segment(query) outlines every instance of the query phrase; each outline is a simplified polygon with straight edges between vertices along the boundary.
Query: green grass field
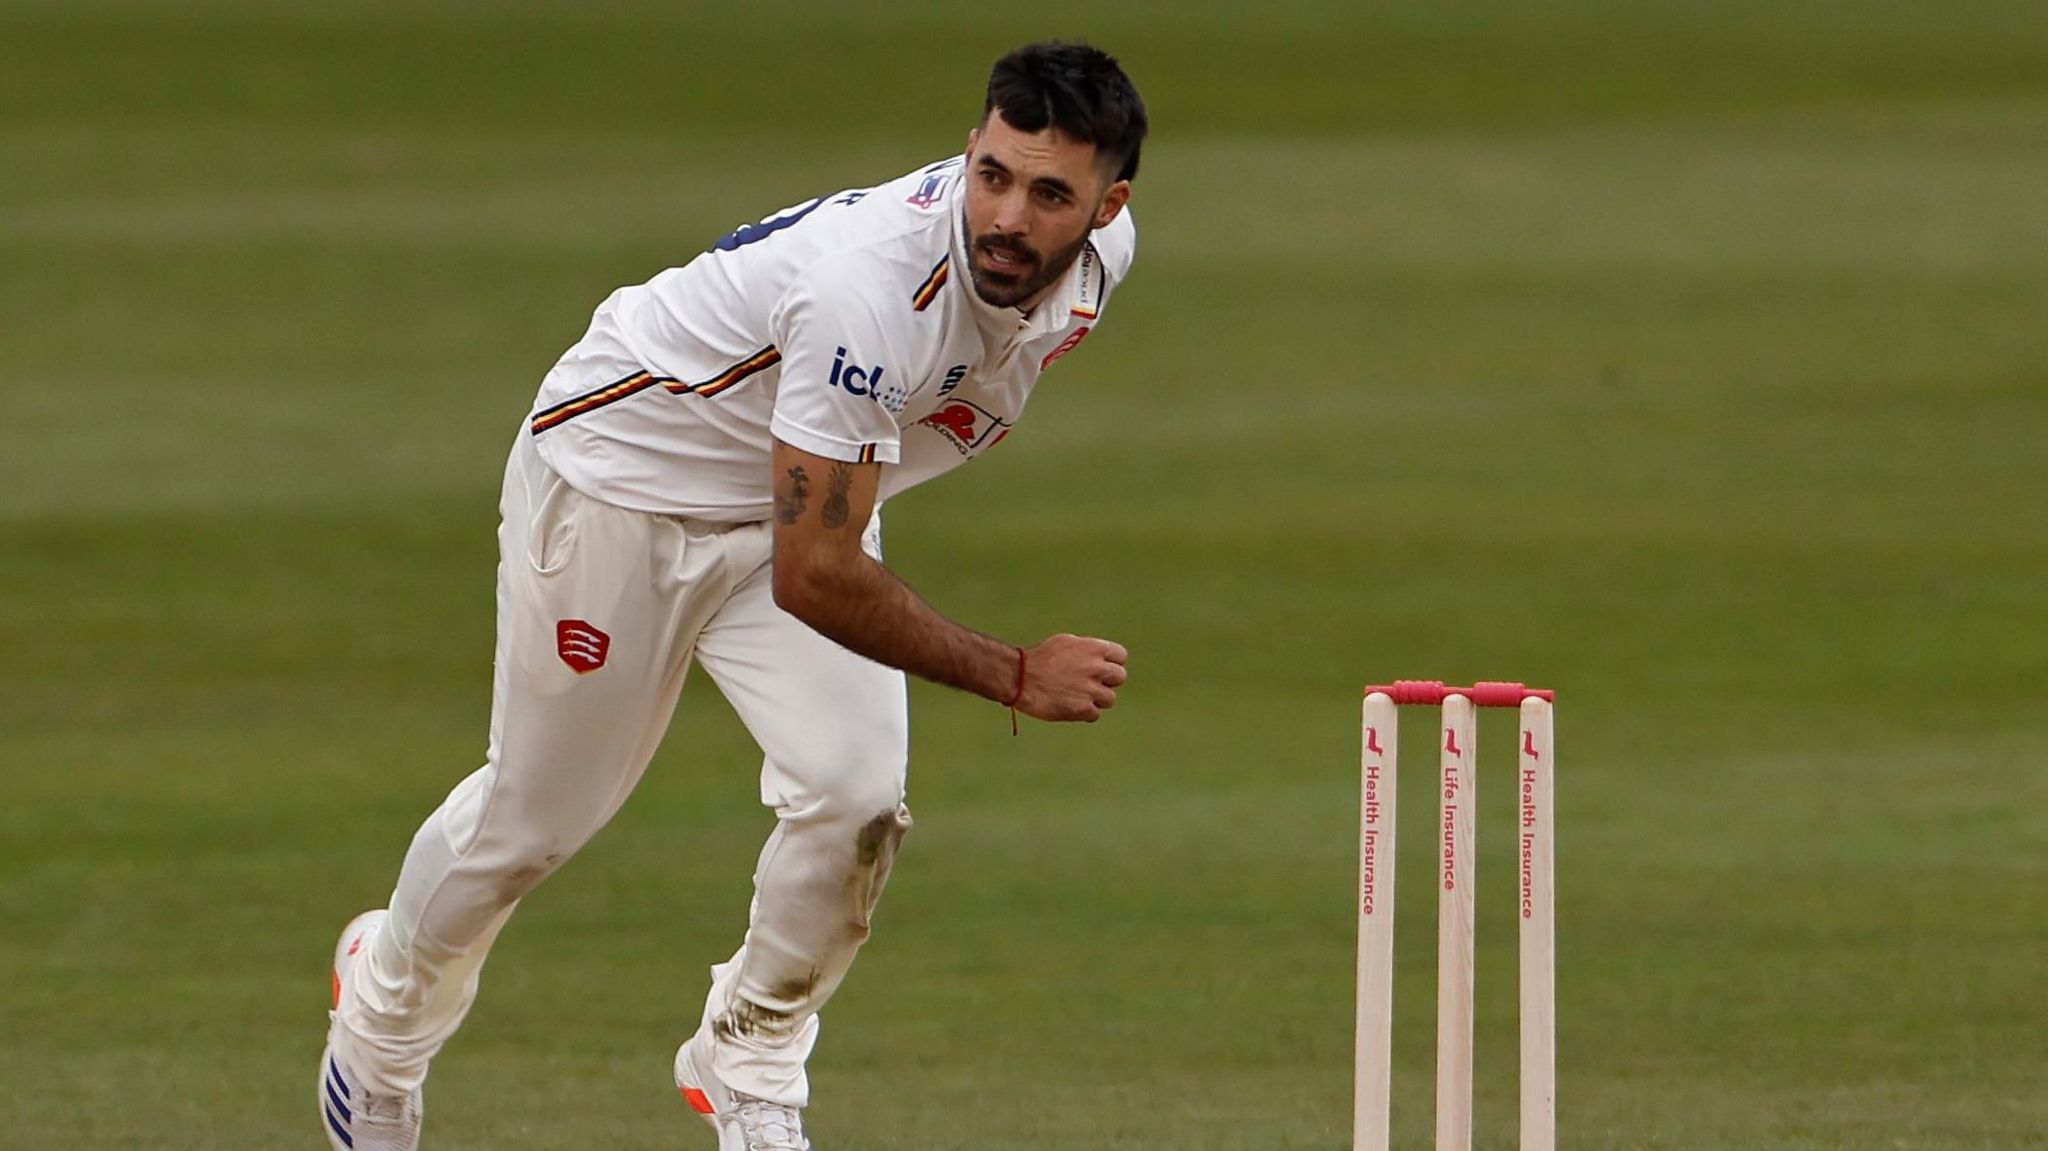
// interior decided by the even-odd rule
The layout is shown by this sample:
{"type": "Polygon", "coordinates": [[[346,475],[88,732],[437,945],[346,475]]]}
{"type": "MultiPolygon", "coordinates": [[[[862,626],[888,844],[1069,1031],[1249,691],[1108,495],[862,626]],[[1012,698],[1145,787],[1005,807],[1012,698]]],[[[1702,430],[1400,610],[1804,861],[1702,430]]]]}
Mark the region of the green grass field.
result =
{"type": "MultiPolygon", "coordinates": [[[[1129,644],[1134,679],[1107,723],[1010,733],[1000,709],[923,685],[914,693],[913,832],[868,950],[826,1018],[810,1126],[824,1151],[1336,1151],[1349,1145],[1357,687],[1381,677],[1524,678],[1560,688],[1560,1138],[1571,1151],[2048,1147],[2048,26],[2037,3],[1045,4],[989,12],[937,5],[0,3],[0,873],[0,1148],[322,1147],[311,1099],[334,931],[385,895],[415,824],[482,755],[489,691],[494,506],[503,453],[544,371],[607,292],[690,256],[732,225],[815,193],[882,180],[961,145],[995,54],[1047,33],[1089,36],[1126,59],[1156,122],[1137,188],[1140,262],[1099,335],[1049,377],[1013,446],[891,506],[891,562],[950,614],[1015,639],[1089,630],[1129,644]]],[[[438,1063],[428,1096],[431,1150],[710,1148],[668,1084],[668,1058],[744,921],[748,872],[769,820],[755,802],[756,751],[700,676],[641,791],[594,845],[530,899],[496,951],[472,1022],[438,1063]]],[[[1508,720],[1483,726],[1479,1145],[1513,1146],[1514,983],[1508,720]]],[[[1404,1149],[1429,1145],[1433,1007],[1430,763],[1411,757],[1404,797],[1395,1130],[1404,1149]]]]}

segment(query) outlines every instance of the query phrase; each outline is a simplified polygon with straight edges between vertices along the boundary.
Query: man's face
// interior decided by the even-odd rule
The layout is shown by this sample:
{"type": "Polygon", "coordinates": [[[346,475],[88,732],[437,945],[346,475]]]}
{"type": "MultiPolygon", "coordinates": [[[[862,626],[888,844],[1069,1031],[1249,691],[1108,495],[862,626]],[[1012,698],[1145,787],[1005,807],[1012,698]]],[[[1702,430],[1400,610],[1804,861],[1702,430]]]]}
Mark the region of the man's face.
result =
{"type": "Polygon", "coordinates": [[[966,216],[971,281],[978,296],[992,306],[1031,307],[1046,295],[1077,257],[1093,229],[1109,225],[1129,197],[1128,181],[1115,181],[1099,167],[1095,146],[1072,139],[1053,126],[1036,133],[1021,132],[1004,121],[998,108],[970,135],[967,156],[966,216]]]}

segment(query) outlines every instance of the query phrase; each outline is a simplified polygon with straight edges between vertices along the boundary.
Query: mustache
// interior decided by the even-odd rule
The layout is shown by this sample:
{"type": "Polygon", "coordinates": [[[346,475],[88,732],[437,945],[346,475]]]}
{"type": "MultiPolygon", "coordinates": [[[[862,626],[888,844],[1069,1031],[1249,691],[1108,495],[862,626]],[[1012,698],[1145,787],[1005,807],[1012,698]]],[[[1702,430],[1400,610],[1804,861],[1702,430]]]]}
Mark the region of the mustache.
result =
{"type": "Polygon", "coordinates": [[[998,233],[991,233],[975,238],[974,249],[985,254],[1000,253],[1014,257],[1032,265],[1042,264],[1042,257],[1036,250],[1020,240],[1008,238],[998,233]]]}

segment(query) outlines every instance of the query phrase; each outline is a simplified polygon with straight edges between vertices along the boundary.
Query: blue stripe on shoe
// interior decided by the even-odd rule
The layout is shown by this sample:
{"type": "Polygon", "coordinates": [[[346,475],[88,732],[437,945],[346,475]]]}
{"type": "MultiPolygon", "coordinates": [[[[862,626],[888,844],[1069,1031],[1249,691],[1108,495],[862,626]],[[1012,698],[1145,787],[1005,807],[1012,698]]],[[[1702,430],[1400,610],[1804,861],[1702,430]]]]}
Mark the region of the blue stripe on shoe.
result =
{"type": "Polygon", "coordinates": [[[352,1097],[350,1090],[333,1057],[330,1054],[328,1062],[330,1081],[334,1086],[338,1088],[342,1097],[348,1098],[352,1097]]]}
{"type": "Polygon", "coordinates": [[[351,1134],[335,1116],[332,1111],[323,1108],[323,1114],[329,1126],[345,1147],[353,1149],[353,1140],[351,1134]]]}
{"type": "Polygon", "coordinates": [[[335,1092],[334,1086],[331,1082],[327,1084],[327,1097],[335,1110],[343,1121],[352,1121],[352,1111],[335,1092]]]}

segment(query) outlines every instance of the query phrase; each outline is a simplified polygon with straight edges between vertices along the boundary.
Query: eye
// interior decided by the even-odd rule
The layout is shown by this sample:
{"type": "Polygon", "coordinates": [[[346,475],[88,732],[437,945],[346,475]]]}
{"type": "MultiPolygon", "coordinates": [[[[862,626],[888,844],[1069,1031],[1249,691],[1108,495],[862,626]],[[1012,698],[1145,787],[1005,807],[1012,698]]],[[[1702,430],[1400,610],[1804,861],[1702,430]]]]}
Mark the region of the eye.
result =
{"type": "Polygon", "coordinates": [[[1063,206],[1071,202],[1069,197],[1053,189],[1045,187],[1040,187],[1035,190],[1038,198],[1049,205],[1056,206],[1063,206]]]}
{"type": "Polygon", "coordinates": [[[983,168],[978,170],[981,181],[985,186],[992,188],[1001,187],[1007,182],[1003,173],[993,168],[983,168]]]}

